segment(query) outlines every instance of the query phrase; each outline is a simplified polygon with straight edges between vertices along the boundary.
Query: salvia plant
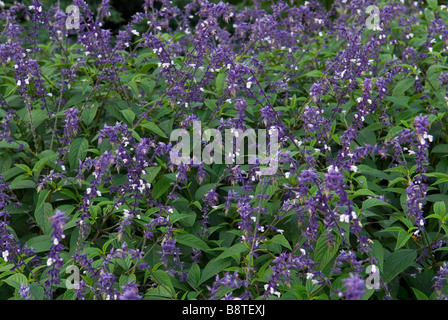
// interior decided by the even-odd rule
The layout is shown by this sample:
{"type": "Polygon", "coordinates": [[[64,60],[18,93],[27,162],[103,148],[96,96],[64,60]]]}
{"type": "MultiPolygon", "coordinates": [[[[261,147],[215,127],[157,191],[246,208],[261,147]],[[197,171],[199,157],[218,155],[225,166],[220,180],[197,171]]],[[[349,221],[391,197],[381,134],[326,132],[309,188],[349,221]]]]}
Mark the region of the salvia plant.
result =
{"type": "Polygon", "coordinates": [[[448,121],[448,8],[436,0],[410,1],[337,0],[327,7],[318,1],[252,1],[239,6],[217,1],[195,0],[181,6],[166,0],[144,0],[141,9],[115,33],[105,27],[112,11],[108,0],[104,0],[95,7],[82,0],[70,2],[29,0],[21,2],[3,0],[0,5],[0,299],[44,300],[49,299],[121,300],[136,299],[212,300],[225,299],[257,300],[448,299],[448,121]],[[259,157],[248,159],[250,143],[226,152],[233,159],[241,154],[243,161],[207,161],[193,157],[181,162],[172,161],[180,142],[171,135],[176,130],[202,137],[186,151],[203,150],[227,131],[265,130],[266,151],[278,164],[273,174],[260,174],[268,165],[259,157]],[[270,150],[272,132],[277,132],[277,147],[270,150]],[[202,134],[212,131],[214,138],[202,134]]]}

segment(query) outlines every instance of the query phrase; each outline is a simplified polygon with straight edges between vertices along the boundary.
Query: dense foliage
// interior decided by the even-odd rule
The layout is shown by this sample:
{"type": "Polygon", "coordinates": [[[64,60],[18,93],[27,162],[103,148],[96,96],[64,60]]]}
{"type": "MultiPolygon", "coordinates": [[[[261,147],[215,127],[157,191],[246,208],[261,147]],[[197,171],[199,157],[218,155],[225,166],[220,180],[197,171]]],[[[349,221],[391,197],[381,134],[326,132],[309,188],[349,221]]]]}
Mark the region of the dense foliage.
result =
{"type": "Polygon", "coordinates": [[[115,34],[103,26],[111,14],[108,0],[93,8],[81,0],[72,1],[80,13],[80,27],[68,29],[66,9],[35,0],[16,3],[0,0],[0,121],[0,299],[409,299],[447,299],[448,201],[448,63],[448,10],[436,0],[403,1],[338,0],[328,9],[318,1],[258,2],[242,8],[229,4],[196,0],[180,8],[167,1],[144,1],[143,8],[115,34]],[[169,156],[177,142],[170,139],[173,130],[182,128],[193,134],[193,122],[200,121],[203,129],[265,129],[279,131],[279,150],[270,154],[280,164],[274,175],[261,175],[262,162],[235,164],[195,162],[175,164],[169,156]],[[365,12],[371,4],[379,11],[365,12]]]}

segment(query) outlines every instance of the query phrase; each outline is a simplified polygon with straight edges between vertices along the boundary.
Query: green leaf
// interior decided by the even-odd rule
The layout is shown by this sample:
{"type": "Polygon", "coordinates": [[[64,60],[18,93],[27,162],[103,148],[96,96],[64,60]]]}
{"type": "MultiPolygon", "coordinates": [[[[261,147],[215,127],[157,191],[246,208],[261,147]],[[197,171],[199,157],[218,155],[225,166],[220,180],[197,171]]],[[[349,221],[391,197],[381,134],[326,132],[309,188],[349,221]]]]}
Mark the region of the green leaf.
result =
{"type": "Polygon", "coordinates": [[[300,78],[303,77],[316,77],[320,78],[323,74],[322,71],[318,70],[313,70],[305,74],[300,76],[300,78]]]}
{"type": "Polygon", "coordinates": [[[53,214],[53,209],[52,205],[48,203],[45,203],[37,209],[35,211],[34,215],[37,222],[41,229],[45,234],[49,234],[50,232],[51,227],[51,223],[49,219],[53,214]]]}
{"type": "Polygon", "coordinates": [[[165,133],[161,130],[159,126],[152,122],[148,122],[140,124],[140,126],[145,128],[160,136],[164,138],[168,138],[165,133]]]}
{"type": "Polygon", "coordinates": [[[33,168],[34,176],[35,178],[39,177],[40,173],[41,172],[43,168],[48,162],[53,161],[53,164],[49,164],[53,166],[54,166],[54,160],[59,156],[55,153],[51,155],[43,158],[44,159],[40,159],[38,162],[37,161],[33,168]]]}
{"type": "Polygon", "coordinates": [[[194,286],[198,286],[201,276],[201,271],[199,265],[196,263],[194,263],[191,267],[188,273],[188,279],[191,283],[194,286]]]}
{"type": "Polygon", "coordinates": [[[394,89],[392,95],[395,97],[403,96],[406,91],[414,85],[415,79],[413,78],[407,78],[398,82],[398,83],[394,89]]]}
{"type": "Polygon", "coordinates": [[[437,153],[448,154],[448,144],[437,144],[431,151],[431,153],[437,153]]]}
{"type": "Polygon", "coordinates": [[[362,210],[364,211],[368,209],[369,208],[376,206],[384,206],[389,207],[397,211],[399,211],[398,209],[386,202],[379,199],[374,198],[370,198],[370,199],[365,200],[362,205],[362,210]]]}
{"type": "Polygon", "coordinates": [[[10,168],[12,164],[12,159],[10,155],[6,153],[0,158],[0,174],[3,174],[6,170],[10,169],[10,168]]]}
{"type": "Polygon", "coordinates": [[[202,274],[198,285],[200,285],[209,279],[216,276],[216,274],[217,274],[231,265],[231,261],[229,260],[225,260],[214,258],[216,259],[211,260],[204,268],[202,271],[202,274]]]}
{"type": "Polygon", "coordinates": [[[155,270],[153,273],[154,280],[158,283],[160,283],[167,287],[171,293],[171,294],[175,295],[175,291],[169,276],[165,271],[161,270],[155,270]]]}
{"type": "Polygon", "coordinates": [[[375,197],[379,196],[370,190],[368,189],[358,189],[360,190],[356,190],[353,194],[348,197],[351,199],[352,199],[359,196],[370,196],[375,197]]]}
{"type": "Polygon", "coordinates": [[[98,104],[99,103],[95,102],[89,107],[91,108],[87,107],[82,111],[81,116],[81,117],[86,125],[89,126],[90,124],[94,119],[97,113],[98,109],[98,104]]]}
{"type": "Polygon", "coordinates": [[[69,148],[69,163],[71,168],[74,169],[78,169],[79,167],[79,160],[83,161],[85,158],[87,154],[87,149],[89,148],[89,144],[86,138],[78,138],[74,140],[73,140],[69,148]]]}
{"type": "Polygon", "coordinates": [[[127,110],[122,110],[120,111],[123,115],[127,121],[128,122],[132,124],[135,118],[135,114],[132,110],[126,109],[127,110]]]}
{"type": "Polygon", "coordinates": [[[277,234],[279,235],[276,235],[270,240],[272,243],[276,243],[281,245],[289,249],[289,250],[293,250],[292,249],[288,241],[285,237],[285,236],[281,234],[277,234]]]}
{"type": "Polygon", "coordinates": [[[35,249],[36,254],[37,253],[44,252],[48,251],[53,243],[52,244],[52,239],[50,235],[42,235],[33,238],[27,241],[28,248],[29,247],[35,249]]]}
{"type": "Polygon", "coordinates": [[[24,275],[20,273],[15,273],[3,281],[9,285],[16,289],[20,289],[23,282],[26,286],[28,284],[27,277],[24,275]]]}
{"type": "Polygon", "coordinates": [[[47,198],[51,190],[45,189],[39,193],[38,200],[36,205],[36,209],[40,208],[47,198]]]}
{"type": "Polygon", "coordinates": [[[30,287],[30,292],[32,301],[33,300],[43,300],[44,298],[44,289],[40,285],[36,283],[32,283],[29,287],[30,287]]]}
{"type": "Polygon", "coordinates": [[[225,250],[225,251],[220,254],[216,259],[219,260],[225,259],[229,257],[231,257],[237,260],[239,259],[237,259],[240,255],[242,253],[249,250],[245,243],[238,243],[226,249],[225,250]]]}
{"type": "Polygon", "coordinates": [[[146,168],[147,173],[148,172],[146,176],[145,174],[145,178],[148,183],[152,183],[152,182],[155,178],[161,169],[161,166],[154,166],[152,167],[146,168]]]}
{"type": "Polygon", "coordinates": [[[217,77],[216,78],[216,88],[218,92],[221,92],[225,87],[227,75],[226,73],[219,73],[217,77]]]}
{"type": "Polygon", "coordinates": [[[396,251],[405,245],[410,238],[411,238],[412,234],[410,234],[406,231],[404,230],[400,230],[398,233],[397,242],[394,250],[396,251]]]}
{"type": "Polygon", "coordinates": [[[386,259],[384,263],[383,281],[387,283],[391,281],[402,272],[408,268],[416,260],[417,254],[415,250],[407,249],[403,249],[396,251],[389,255],[386,259]]]}
{"type": "Polygon", "coordinates": [[[177,242],[188,246],[194,248],[199,249],[203,251],[209,251],[210,249],[204,241],[198,237],[192,234],[191,234],[184,231],[179,233],[175,236],[175,238],[177,242]]]}
{"type": "Polygon", "coordinates": [[[375,257],[377,260],[377,262],[380,272],[383,270],[384,260],[384,249],[381,244],[378,240],[374,240],[374,242],[372,245],[372,257],[375,257]]]}
{"type": "Polygon", "coordinates": [[[318,268],[321,272],[329,262],[330,262],[337,252],[341,243],[341,239],[339,235],[334,235],[334,241],[331,243],[328,242],[328,237],[325,235],[321,235],[318,239],[316,245],[314,253],[314,261],[319,263],[318,268]]]}
{"type": "Polygon", "coordinates": [[[199,200],[203,200],[205,196],[206,193],[211,190],[215,188],[216,184],[214,183],[210,183],[212,184],[207,184],[202,186],[199,188],[198,189],[195,194],[195,199],[199,200]]]}
{"type": "Polygon", "coordinates": [[[153,198],[156,199],[157,199],[165,193],[170,187],[171,180],[165,176],[163,176],[154,186],[152,192],[153,198]]]}
{"type": "Polygon", "coordinates": [[[412,289],[418,301],[419,300],[429,300],[429,299],[424,293],[417,289],[412,287],[411,289],[412,289]]]}
{"type": "Polygon", "coordinates": [[[439,201],[434,203],[434,213],[440,217],[442,218],[444,217],[446,213],[446,209],[445,202],[441,201],[439,201]]]}
{"type": "Polygon", "coordinates": [[[366,174],[374,177],[375,178],[379,178],[384,179],[390,181],[391,179],[391,177],[387,174],[382,171],[369,167],[371,166],[365,165],[359,165],[358,168],[358,172],[366,174]]]}
{"type": "Polygon", "coordinates": [[[35,182],[31,180],[15,180],[10,184],[9,188],[12,190],[27,189],[35,189],[36,187],[35,182]]]}

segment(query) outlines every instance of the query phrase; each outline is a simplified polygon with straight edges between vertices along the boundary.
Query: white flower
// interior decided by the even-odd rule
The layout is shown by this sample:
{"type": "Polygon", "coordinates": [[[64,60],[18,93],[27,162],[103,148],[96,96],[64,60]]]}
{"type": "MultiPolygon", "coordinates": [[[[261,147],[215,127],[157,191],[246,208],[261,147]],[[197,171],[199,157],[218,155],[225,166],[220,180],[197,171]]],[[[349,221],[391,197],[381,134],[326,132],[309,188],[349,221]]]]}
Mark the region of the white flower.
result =
{"type": "Polygon", "coordinates": [[[54,238],[53,243],[54,245],[58,245],[59,243],[58,239],[56,238],[54,238]]]}
{"type": "Polygon", "coordinates": [[[353,164],[350,168],[351,171],[356,172],[357,172],[358,168],[358,167],[354,165],[353,164]]]}
{"type": "Polygon", "coordinates": [[[307,279],[312,279],[314,276],[314,274],[312,273],[307,273],[306,276],[307,279]]]}
{"type": "Polygon", "coordinates": [[[47,266],[51,266],[54,262],[55,261],[51,258],[50,257],[47,261],[47,266]]]}
{"type": "Polygon", "coordinates": [[[346,214],[342,214],[341,216],[340,214],[340,222],[344,222],[349,223],[350,216],[346,214]]]}
{"type": "Polygon", "coordinates": [[[86,190],[86,194],[89,194],[87,195],[91,194],[91,188],[87,188],[86,190]]]}
{"type": "Polygon", "coordinates": [[[124,216],[124,218],[127,218],[129,216],[129,212],[131,212],[127,209],[125,209],[123,210],[124,216]]]}
{"type": "Polygon", "coordinates": [[[246,84],[246,88],[249,89],[251,88],[252,82],[248,81],[246,84]]]}
{"type": "Polygon", "coordinates": [[[285,175],[285,176],[288,180],[290,176],[290,172],[286,172],[285,175]]]}
{"type": "Polygon", "coordinates": [[[8,260],[9,252],[10,251],[6,250],[2,252],[2,256],[4,261],[7,262],[8,260]]]}
{"type": "Polygon", "coordinates": [[[139,36],[140,35],[138,31],[134,30],[131,31],[134,35],[139,36]]]}

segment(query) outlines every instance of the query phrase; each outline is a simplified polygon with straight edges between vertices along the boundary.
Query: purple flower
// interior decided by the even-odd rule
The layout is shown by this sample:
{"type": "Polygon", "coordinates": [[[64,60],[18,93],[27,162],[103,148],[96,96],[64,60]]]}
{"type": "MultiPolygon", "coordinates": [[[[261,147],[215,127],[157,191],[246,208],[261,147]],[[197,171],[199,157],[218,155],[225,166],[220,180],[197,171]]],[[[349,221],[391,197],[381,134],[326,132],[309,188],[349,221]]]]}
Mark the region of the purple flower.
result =
{"type": "Polygon", "coordinates": [[[138,290],[138,285],[132,282],[131,282],[126,285],[122,287],[123,291],[123,293],[119,295],[119,300],[142,300],[142,297],[139,295],[138,290]]]}
{"type": "Polygon", "coordinates": [[[47,256],[47,266],[51,268],[48,270],[49,278],[45,282],[47,289],[46,294],[51,300],[53,292],[53,286],[61,283],[60,279],[58,277],[60,270],[63,266],[64,262],[60,254],[64,249],[64,245],[61,243],[65,237],[64,233],[64,229],[67,218],[64,212],[57,209],[56,208],[55,215],[49,218],[51,222],[51,228],[53,231],[51,235],[53,244],[50,248],[50,250],[47,256]]]}
{"type": "Polygon", "coordinates": [[[365,289],[365,284],[363,279],[357,274],[350,273],[349,278],[341,280],[344,282],[344,286],[346,290],[344,294],[346,300],[362,300],[362,295],[367,292],[365,289]]]}

